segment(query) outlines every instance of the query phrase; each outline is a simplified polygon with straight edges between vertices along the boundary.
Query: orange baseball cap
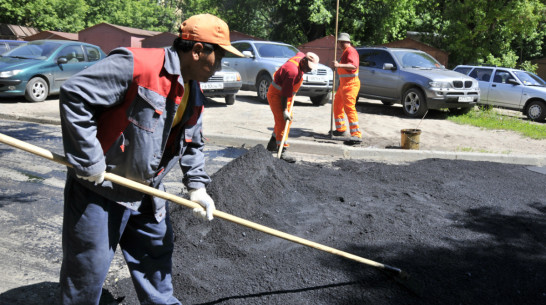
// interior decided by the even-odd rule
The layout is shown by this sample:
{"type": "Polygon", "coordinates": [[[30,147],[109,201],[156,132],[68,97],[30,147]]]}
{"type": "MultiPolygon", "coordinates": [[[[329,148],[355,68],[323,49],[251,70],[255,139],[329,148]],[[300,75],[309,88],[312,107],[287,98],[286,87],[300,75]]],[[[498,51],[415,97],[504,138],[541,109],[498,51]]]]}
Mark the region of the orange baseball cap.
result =
{"type": "Polygon", "coordinates": [[[200,14],[198,15],[194,15],[183,22],[180,27],[180,38],[184,40],[189,40],[214,44],[218,45],[227,51],[241,57],[245,56],[231,45],[229,35],[229,27],[222,19],[210,14],[200,14]]]}

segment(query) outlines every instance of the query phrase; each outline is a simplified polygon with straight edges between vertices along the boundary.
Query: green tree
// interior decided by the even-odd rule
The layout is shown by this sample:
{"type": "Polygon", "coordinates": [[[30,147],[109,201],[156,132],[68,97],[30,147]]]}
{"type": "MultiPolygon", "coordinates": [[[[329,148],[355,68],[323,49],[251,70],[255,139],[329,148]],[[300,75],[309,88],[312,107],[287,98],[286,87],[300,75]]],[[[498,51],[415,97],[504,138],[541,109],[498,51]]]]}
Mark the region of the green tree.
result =
{"type": "Polygon", "coordinates": [[[4,23],[35,27],[41,30],[54,30],[68,32],[77,32],[85,27],[84,19],[88,9],[85,0],[38,0],[34,1],[14,0],[0,0],[0,9],[4,12],[0,18],[0,22],[4,23]]]}
{"type": "Polygon", "coordinates": [[[421,31],[430,33],[424,37],[425,41],[450,53],[450,65],[466,63],[475,63],[486,60],[489,54],[496,58],[501,58],[508,53],[520,54],[519,61],[541,54],[545,36],[544,25],[546,12],[543,1],[537,0],[478,0],[472,1],[444,0],[446,1],[422,2],[417,11],[422,12],[419,17],[424,21],[417,26],[421,31]]]}

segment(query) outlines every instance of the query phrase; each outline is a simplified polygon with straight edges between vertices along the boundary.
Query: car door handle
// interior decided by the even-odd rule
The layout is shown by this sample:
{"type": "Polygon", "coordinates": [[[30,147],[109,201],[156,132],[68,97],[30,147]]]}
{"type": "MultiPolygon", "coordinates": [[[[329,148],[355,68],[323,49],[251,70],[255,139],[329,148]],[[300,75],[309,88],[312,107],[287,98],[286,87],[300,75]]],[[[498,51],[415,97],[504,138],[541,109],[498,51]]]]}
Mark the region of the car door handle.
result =
{"type": "Polygon", "coordinates": [[[228,66],[230,66],[230,62],[226,61],[223,62],[223,63],[228,66]]]}
{"type": "Polygon", "coordinates": [[[496,84],[492,84],[492,87],[496,87],[496,84]]]}

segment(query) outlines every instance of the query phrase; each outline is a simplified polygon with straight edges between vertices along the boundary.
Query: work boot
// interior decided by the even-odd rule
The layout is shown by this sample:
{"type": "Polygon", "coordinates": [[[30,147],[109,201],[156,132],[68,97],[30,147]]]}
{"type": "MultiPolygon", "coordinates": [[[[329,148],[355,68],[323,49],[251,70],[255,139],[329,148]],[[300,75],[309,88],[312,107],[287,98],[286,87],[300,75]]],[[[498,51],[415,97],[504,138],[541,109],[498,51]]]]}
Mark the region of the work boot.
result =
{"type": "Polygon", "coordinates": [[[357,145],[362,143],[362,138],[358,136],[351,136],[348,140],[344,142],[344,144],[349,145],[357,145]]]}
{"type": "Polygon", "coordinates": [[[334,130],[332,133],[333,136],[341,137],[343,136],[347,136],[347,135],[346,131],[342,131],[334,130]]]}
{"type": "Polygon", "coordinates": [[[357,143],[361,143],[362,141],[362,137],[358,136],[351,136],[350,139],[353,142],[357,143]]]}
{"type": "Polygon", "coordinates": [[[283,148],[282,152],[281,153],[280,159],[281,159],[289,163],[295,163],[296,161],[296,159],[288,154],[287,155],[286,148],[283,148]]]}
{"type": "Polygon", "coordinates": [[[274,152],[278,151],[278,147],[276,143],[276,138],[273,136],[272,136],[269,141],[266,149],[269,151],[274,152]]]}

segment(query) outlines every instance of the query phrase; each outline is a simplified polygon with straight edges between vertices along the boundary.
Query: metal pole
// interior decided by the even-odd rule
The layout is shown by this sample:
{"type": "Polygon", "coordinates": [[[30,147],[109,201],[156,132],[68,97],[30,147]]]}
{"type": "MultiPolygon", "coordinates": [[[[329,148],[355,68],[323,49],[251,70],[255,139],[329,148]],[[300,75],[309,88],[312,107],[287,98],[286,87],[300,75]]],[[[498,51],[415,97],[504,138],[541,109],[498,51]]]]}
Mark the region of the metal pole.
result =
{"type": "MultiPolygon", "coordinates": [[[[336,90],[335,92],[336,80],[336,70],[334,66],[333,77],[332,93],[331,98],[331,116],[330,133],[330,138],[333,138],[334,115],[333,113],[334,111],[334,102],[335,96],[336,90]]],[[[336,12],[335,31],[334,52],[334,60],[337,60],[337,48],[338,26],[339,4],[339,0],[337,0],[336,3],[336,12]]]]}

